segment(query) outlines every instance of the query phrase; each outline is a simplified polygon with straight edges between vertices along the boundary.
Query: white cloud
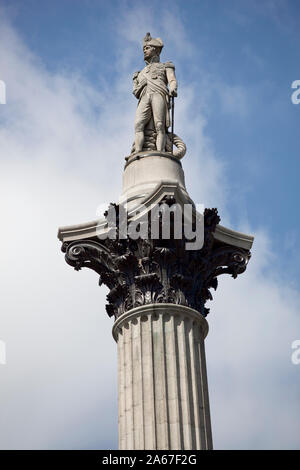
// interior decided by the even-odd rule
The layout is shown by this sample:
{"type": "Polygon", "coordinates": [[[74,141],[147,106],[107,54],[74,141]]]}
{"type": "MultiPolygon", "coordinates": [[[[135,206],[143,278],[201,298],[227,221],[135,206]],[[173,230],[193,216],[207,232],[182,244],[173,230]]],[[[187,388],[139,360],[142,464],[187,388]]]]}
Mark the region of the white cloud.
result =
{"type": "Polygon", "coordinates": [[[298,291],[266,274],[265,268],[269,269],[273,262],[269,252],[271,241],[263,234],[257,233],[253,255],[246,274],[235,281],[229,278],[220,280],[220,287],[211,306],[210,331],[207,341],[207,355],[210,384],[211,388],[210,392],[215,442],[220,448],[231,448],[235,445],[240,448],[299,448],[299,420],[300,404],[297,397],[300,384],[300,369],[291,363],[291,345],[293,340],[300,335],[299,319],[300,296],[298,291]]]}
{"type": "MultiPolygon", "coordinates": [[[[91,271],[74,272],[65,265],[56,236],[58,226],[94,219],[97,206],[103,202],[116,200],[120,192],[123,159],[131,147],[135,104],[130,92],[130,77],[138,49],[128,44],[124,51],[124,42],[140,40],[148,30],[166,40],[168,25],[176,22],[181,43],[190,49],[183,26],[171,13],[155,20],[141,9],[134,13],[121,13],[126,29],[120,30],[123,55],[119,78],[113,90],[105,86],[100,90],[77,75],[53,74],[47,71],[40,60],[32,55],[5,19],[0,26],[0,69],[7,84],[7,104],[2,111],[0,135],[1,267],[1,302],[0,339],[7,343],[7,365],[0,367],[0,412],[3,424],[0,430],[1,448],[108,448],[116,446],[117,410],[117,385],[116,348],[111,336],[112,321],[104,311],[106,289],[97,287],[97,275],[91,271]]],[[[295,389],[300,370],[290,364],[290,344],[297,336],[299,297],[295,291],[268,274],[272,261],[271,239],[258,233],[247,273],[237,280],[221,279],[209,320],[211,328],[207,342],[207,352],[215,447],[295,447],[299,425],[295,418],[298,405],[295,389]]],[[[188,189],[196,202],[205,202],[205,206],[218,206],[223,220],[228,218],[230,203],[222,163],[215,157],[213,144],[205,135],[206,117],[194,104],[197,91],[196,85],[182,82],[181,94],[176,103],[176,130],[187,142],[189,154],[183,159],[188,189]]],[[[184,50],[177,49],[176,65],[179,69],[184,50]]]]}

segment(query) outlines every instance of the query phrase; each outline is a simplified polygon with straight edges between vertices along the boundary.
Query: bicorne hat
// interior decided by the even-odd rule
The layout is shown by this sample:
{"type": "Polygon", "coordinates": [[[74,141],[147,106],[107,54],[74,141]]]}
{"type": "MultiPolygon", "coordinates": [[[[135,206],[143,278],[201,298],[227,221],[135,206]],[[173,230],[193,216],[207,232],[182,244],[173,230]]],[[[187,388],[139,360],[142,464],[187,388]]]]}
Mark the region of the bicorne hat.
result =
{"type": "Polygon", "coordinates": [[[148,45],[161,48],[162,49],[164,45],[162,40],[159,38],[152,38],[150,33],[148,32],[145,37],[143,41],[143,47],[146,45],[148,45]]]}

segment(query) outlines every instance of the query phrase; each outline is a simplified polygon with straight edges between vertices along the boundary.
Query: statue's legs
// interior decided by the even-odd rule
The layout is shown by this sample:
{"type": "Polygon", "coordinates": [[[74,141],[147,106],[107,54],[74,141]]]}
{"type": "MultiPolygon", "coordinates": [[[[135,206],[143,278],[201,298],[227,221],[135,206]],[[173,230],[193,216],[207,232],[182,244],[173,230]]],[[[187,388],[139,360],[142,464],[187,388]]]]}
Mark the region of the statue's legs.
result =
{"type": "Polygon", "coordinates": [[[152,96],[152,109],[154,121],[155,128],[157,133],[156,147],[158,151],[165,151],[166,135],[165,122],[166,124],[166,104],[165,97],[159,93],[154,93],[152,96]]]}
{"type": "Polygon", "coordinates": [[[151,118],[152,114],[151,100],[149,95],[146,93],[141,99],[139,103],[136,111],[135,124],[135,152],[138,152],[142,150],[144,141],[144,128],[151,118]]]}
{"type": "Polygon", "coordinates": [[[156,145],[156,149],[159,151],[165,151],[166,135],[166,129],[165,125],[166,121],[166,104],[165,97],[159,93],[154,93],[150,94],[146,93],[141,99],[136,110],[135,125],[135,152],[139,152],[142,151],[144,142],[144,128],[150,120],[153,114],[154,125],[157,134],[156,145]]]}

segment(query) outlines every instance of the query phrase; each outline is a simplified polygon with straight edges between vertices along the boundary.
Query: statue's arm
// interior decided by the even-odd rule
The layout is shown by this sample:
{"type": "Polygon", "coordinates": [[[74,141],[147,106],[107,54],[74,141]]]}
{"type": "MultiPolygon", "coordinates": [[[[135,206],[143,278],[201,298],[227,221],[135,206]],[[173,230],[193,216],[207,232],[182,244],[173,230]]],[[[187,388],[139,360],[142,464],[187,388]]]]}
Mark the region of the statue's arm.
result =
{"type": "Polygon", "coordinates": [[[173,63],[171,62],[167,62],[165,63],[166,69],[166,73],[167,79],[169,86],[169,91],[171,96],[177,96],[177,89],[178,85],[175,74],[175,67],[173,63]]]}
{"type": "Polygon", "coordinates": [[[140,95],[140,94],[146,83],[145,79],[144,81],[143,79],[141,82],[138,80],[139,72],[135,72],[133,76],[133,93],[136,98],[139,99],[140,95]]]}

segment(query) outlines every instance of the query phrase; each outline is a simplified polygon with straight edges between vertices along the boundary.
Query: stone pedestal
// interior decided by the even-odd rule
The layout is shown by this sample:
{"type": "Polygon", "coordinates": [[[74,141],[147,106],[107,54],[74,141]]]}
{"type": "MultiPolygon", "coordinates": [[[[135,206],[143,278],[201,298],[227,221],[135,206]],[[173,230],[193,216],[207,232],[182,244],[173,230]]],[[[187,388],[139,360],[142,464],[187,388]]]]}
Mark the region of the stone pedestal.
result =
{"type": "Polygon", "coordinates": [[[190,200],[185,186],[185,179],[182,165],[179,159],[167,153],[154,151],[147,151],[132,155],[128,159],[124,169],[123,178],[123,190],[120,199],[120,203],[127,203],[129,209],[144,201],[147,196],[154,192],[156,187],[164,181],[170,184],[177,184],[184,198],[189,201],[190,200]]]}
{"type": "Polygon", "coordinates": [[[212,444],[204,340],[208,330],[208,324],[204,317],[195,310],[188,307],[166,303],[140,306],[124,313],[116,320],[113,329],[113,335],[118,345],[119,401],[119,449],[185,450],[212,449],[212,444]]]}

